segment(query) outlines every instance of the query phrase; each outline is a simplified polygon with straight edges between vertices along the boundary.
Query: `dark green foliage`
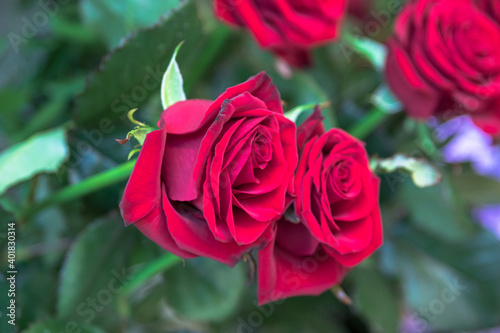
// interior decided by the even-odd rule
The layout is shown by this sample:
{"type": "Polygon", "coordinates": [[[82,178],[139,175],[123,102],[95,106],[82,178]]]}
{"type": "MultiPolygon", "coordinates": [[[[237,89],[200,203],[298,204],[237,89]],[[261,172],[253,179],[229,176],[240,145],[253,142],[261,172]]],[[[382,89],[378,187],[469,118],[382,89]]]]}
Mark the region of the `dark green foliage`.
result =
{"type": "MultiPolygon", "coordinates": [[[[183,262],[172,257],[132,227],[125,228],[117,207],[126,179],[101,190],[26,217],[25,212],[60,189],[125,163],[133,144],[119,146],[114,139],[123,139],[133,126],[125,119],[128,110],[138,107],[136,118],[154,127],[161,111],[160,90],[161,78],[178,43],[184,41],[177,58],[188,98],[215,98],[226,89],[265,69],[281,92],[285,111],[307,103],[331,102],[323,111],[328,126],[352,127],[373,109],[372,97],[384,78],[365,56],[352,53],[346,56],[346,44],[340,43],[319,48],[314,52],[315,66],[286,80],[277,72],[273,55],[259,49],[248,34],[226,28],[213,18],[210,0],[130,1],[85,0],[67,2],[17,50],[9,41],[8,32],[22,34],[24,16],[29,20],[42,9],[38,2],[7,0],[0,5],[0,21],[5,26],[0,44],[0,154],[15,143],[24,143],[31,135],[59,127],[65,131],[55,146],[67,148],[68,156],[61,154],[59,164],[46,166],[43,150],[30,151],[32,164],[13,165],[28,175],[17,179],[0,179],[0,249],[0,313],[7,307],[5,234],[7,222],[16,221],[17,243],[17,327],[26,333],[179,332],[305,333],[310,332],[361,333],[399,333],[405,318],[427,332],[459,332],[485,329],[500,325],[500,241],[474,223],[469,210],[479,204],[500,204],[500,183],[474,175],[466,166],[459,173],[434,160],[445,177],[442,184],[424,189],[416,188],[407,174],[398,172],[381,176],[381,202],[385,231],[385,244],[373,257],[352,271],[343,285],[355,303],[350,309],[328,292],[318,297],[299,297],[257,307],[255,282],[248,287],[247,265],[241,262],[233,269],[201,257],[183,262]],[[158,263],[173,260],[167,271],[157,268],[158,263]],[[142,279],[138,273],[148,269],[155,273],[142,279]],[[134,277],[141,283],[127,289],[134,277]]],[[[399,114],[391,116],[366,138],[368,153],[385,158],[399,151],[418,158],[427,155],[416,134],[414,123],[399,114]]],[[[390,33],[390,24],[383,26],[373,39],[383,42],[390,33]]],[[[373,0],[376,12],[387,9],[392,0],[373,0]]],[[[0,318],[0,332],[14,332],[3,314],[0,318]]],[[[365,30],[363,24],[350,21],[345,26],[356,32],[365,30]]]]}

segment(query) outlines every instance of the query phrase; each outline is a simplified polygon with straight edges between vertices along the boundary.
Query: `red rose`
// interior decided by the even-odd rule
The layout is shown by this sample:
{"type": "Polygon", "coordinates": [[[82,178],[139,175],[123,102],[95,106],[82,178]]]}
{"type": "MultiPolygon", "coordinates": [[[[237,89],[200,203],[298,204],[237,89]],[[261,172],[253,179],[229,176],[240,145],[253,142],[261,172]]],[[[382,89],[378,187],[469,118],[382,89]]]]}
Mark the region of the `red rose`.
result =
{"type": "Polygon", "coordinates": [[[497,0],[475,0],[479,8],[481,8],[485,13],[489,15],[493,18],[499,23],[500,23],[500,2],[497,0]]]}
{"type": "Polygon", "coordinates": [[[296,224],[283,219],[278,221],[274,234],[273,241],[258,253],[258,297],[259,305],[289,297],[304,295],[318,295],[333,286],[341,282],[348,270],[333,257],[328,254],[320,243],[302,223],[296,224]]]}
{"type": "MultiPolygon", "coordinates": [[[[386,68],[387,81],[394,92],[402,101],[411,115],[419,119],[425,119],[434,115],[447,118],[461,114],[469,114],[484,131],[491,134],[500,134],[500,25],[474,4],[472,0],[415,0],[409,2],[400,14],[395,25],[393,38],[389,43],[389,52],[386,68]]],[[[491,0],[491,8],[499,8],[495,5],[491,0]]]]}
{"type": "Polygon", "coordinates": [[[348,9],[349,14],[363,21],[369,18],[371,14],[369,10],[371,6],[370,0],[349,0],[348,9]]]}
{"type": "Polygon", "coordinates": [[[285,196],[290,185],[297,161],[295,138],[296,126],[284,117],[279,92],[265,73],[260,73],[241,84],[228,89],[214,101],[200,100],[189,100],[177,103],[163,111],[158,125],[160,129],[152,132],[147,135],[136,165],[129,180],[120,207],[126,225],[134,224],[148,237],[166,250],[184,258],[204,256],[233,266],[245,252],[261,247],[270,240],[272,223],[282,216],[285,206],[285,196]]]}
{"type": "Polygon", "coordinates": [[[296,196],[295,211],[301,221],[298,225],[283,219],[276,224],[276,241],[267,245],[259,254],[258,278],[259,282],[259,302],[263,303],[295,295],[316,295],[341,282],[350,267],[357,265],[376,250],[382,243],[382,228],[378,198],[379,179],[370,170],[366,151],[360,142],[339,129],[333,129],[325,133],[319,108],[298,128],[299,163],[294,183],[294,191],[296,196]]]}
{"type": "Polygon", "coordinates": [[[347,0],[329,0],[321,1],[299,0],[214,0],[216,15],[227,23],[248,28],[261,47],[271,50],[283,58],[292,65],[300,67],[310,65],[308,50],[316,46],[330,41],[336,38],[347,4],[347,0]]]}

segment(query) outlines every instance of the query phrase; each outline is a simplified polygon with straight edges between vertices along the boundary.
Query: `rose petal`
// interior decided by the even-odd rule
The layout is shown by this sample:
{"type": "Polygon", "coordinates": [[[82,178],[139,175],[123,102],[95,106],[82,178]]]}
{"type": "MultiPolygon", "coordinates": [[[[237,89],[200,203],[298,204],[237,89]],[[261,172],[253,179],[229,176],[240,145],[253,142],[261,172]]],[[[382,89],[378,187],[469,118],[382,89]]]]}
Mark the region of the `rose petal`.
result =
{"type": "Polygon", "coordinates": [[[213,102],[208,100],[191,99],[193,100],[180,101],[174,104],[163,111],[157,124],[159,128],[165,127],[168,133],[177,134],[183,134],[192,132],[197,130],[204,125],[214,116],[213,112],[208,115],[208,111],[213,102]]]}
{"type": "Polygon", "coordinates": [[[179,247],[185,250],[198,255],[210,258],[232,267],[240,260],[242,255],[254,249],[258,249],[265,245],[270,239],[265,235],[257,242],[246,245],[238,245],[235,241],[226,243],[220,242],[215,239],[201,213],[194,208],[182,203],[177,203],[177,208],[174,208],[169,200],[165,200],[163,208],[167,217],[169,231],[179,247]]]}
{"type": "MultiPolygon", "coordinates": [[[[327,254],[320,247],[314,256],[302,256],[294,255],[281,248],[275,244],[275,239],[258,253],[258,297],[259,305],[289,297],[303,295],[318,295],[335,285],[341,282],[348,270],[327,254]]],[[[305,238],[311,237],[305,228],[302,233],[305,238]]],[[[278,224],[278,231],[282,224],[287,222],[280,221],[278,224]]]]}
{"type": "Polygon", "coordinates": [[[387,81],[390,87],[394,92],[402,101],[411,115],[417,118],[424,119],[434,114],[440,101],[439,93],[432,89],[429,85],[420,75],[415,69],[410,61],[406,52],[395,43],[393,41],[389,51],[386,69],[386,75],[387,81]]]}
{"type": "Polygon", "coordinates": [[[164,191],[163,190],[162,199],[162,203],[148,214],[148,215],[134,224],[143,234],[164,249],[182,258],[188,259],[197,257],[197,255],[179,248],[172,237],[168,228],[167,221],[163,211],[163,204],[167,199],[164,191]]]}
{"type": "MultiPolygon", "coordinates": [[[[348,267],[352,267],[358,264],[372,254],[375,250],[381,246],[383,242],[382,223],[380,213],[380,209],[378,205],[376,205],[371,214],[368,218],[372,220],[373,226],[373,235],[369,244],[361,251],[343,254],[338,253],[335,251],[329,251],[330,255],[331,255],[341,264],[348,267]]],[[[380,182],[378,178],[374,177],[372,181],[375,189],[379,189],[379,184],[380,182]]]]}
{"type": "Polygon", "coordinates": [[[128,181],[120,205],[120,211],[126,225],[132,224],[148,215],[154,209],[160,206],[161,198],[161,173],[164,150],[166,138],[166,130],[156,130],[147,134],[136,164],[128,181]]]}

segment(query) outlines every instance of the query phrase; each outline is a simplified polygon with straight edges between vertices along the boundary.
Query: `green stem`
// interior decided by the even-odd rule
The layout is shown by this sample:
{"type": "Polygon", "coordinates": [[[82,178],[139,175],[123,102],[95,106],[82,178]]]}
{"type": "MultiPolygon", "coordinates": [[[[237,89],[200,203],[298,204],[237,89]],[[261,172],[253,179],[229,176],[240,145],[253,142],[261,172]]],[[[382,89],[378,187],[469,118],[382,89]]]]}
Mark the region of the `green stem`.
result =
{"type": "Polygon", "coordinates": [[[391,114],[385,112],[379,108],[375,107],[369,113],[365,118],[353,126],[348,131],[351,135],[357,138],[362,140],[367,136],[376,128],[388,118],[391,114]]]}
{"type": "MultiPolygon", "coordinates": [[[[430,129],[425,122],[416,122],[416,132],[420,149],[432,160],[438,162],[442,162],[442,157],[439,148],[434,139],[430,129]]],[[[449,173],[442,170],[444,187],[449,190],[449,195],[455,208],[461,217],[465,217],[469,215],[465,208],[467,206],[463,198],[457,190],[455,185],[452,180],[449,173]]],[[[471,230],[470,223],[468,223],[467,218],[458,218],[457,222],[463,230],[471,230]]]]}
{"type": "Polygon", "coordinates": [[[434,141],[430,132],[429,128],[425,122],[417,122],[416,127],[417,134],[420,146],[424,153],[428,156],[434,160],[439,161],[440,157],[439,150],[434,141]]]}
{"type": "MultiPolygon", "coordinates": [[[[43,201],[35,205],[31,208],[19,214],[19,219],[25,220],[39,211],[49,206],[59,204],[73,200],[124,180],[129,176],[135,164],[135,161],[131,161],[86,179],[79,183],[62,189],[43,201]]],[[[189,92],[198,81],[200,76],[210,67],[210,65],[222,49],[231,33],[231,30],[221,25],[214,33],[203,55],[197,65],[193,75],[186,78],[185,82],[186,90],[189,92]]]]}
{"type": "Polygon", "coordinates": [[[61,204],[81,197],[96,191],[117,183],[126,179],[129,177],[135,164],[136,160],[132,160],[108,170],[90,177],[76,184],[66,187],[33,206],[25,212],[20,215],[25,218],[26,218],[49,206],[61,204]]]}
{"type": "Polygon", "coordinates": [[[176,256],[170,253],[168,253],[148,263],[143,267],[141,267],[140,271],[132,277],[125,287],[123,292],[127,295],[129,295],[136,290],[140,286],[144,285],[144,282],[156,275],[167,270],[178,263],[182,262],[182,258],[176,256]]]}
{"type": "Polygon", "coordinates": [[[14,214],[16,214],[20,208],[8,197],[4,195],[5,196],[0,196],[0,206],[1,206],[8,212],[14,214]]]}
{"type": "Polygon", "coordinates": [[[296,123],[300,115],[304,112],[309,110],[313,110],[318,104],[320,108],[327,108],[331,105],[329,101],[325,101],[327,102],[317,103],[311,103],[298,106],[290,110],[285,112],[284,114],[286,118],[296,123]]]}

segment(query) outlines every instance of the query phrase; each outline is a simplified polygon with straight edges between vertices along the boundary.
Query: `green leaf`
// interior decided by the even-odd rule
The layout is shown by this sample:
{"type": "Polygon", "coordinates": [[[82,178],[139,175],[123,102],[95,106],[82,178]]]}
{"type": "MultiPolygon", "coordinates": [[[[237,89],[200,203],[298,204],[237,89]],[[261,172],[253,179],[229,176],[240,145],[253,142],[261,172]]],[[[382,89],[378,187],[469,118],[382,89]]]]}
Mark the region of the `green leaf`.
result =
{"type": "Polygon", "coordinates": [[[6,196],[0,196],[0,207],[1,207],[7,212],[14,214],[18,211],[19,208],[17,206],[14,202],[13,200],[6,196]]]}
{"type": "Polygon", "coordinates": [[[180,101],[186,100],[186,96],[183,89],[183,79],[178,65],[176,61],[176,57],[179,50],[182,45],[182,41],[176,48],[172,57],[169,65],[164,75],[162,80],[161,93],[161,97],[163,109],[165,109],[174,104],[180,101]]]}
{"type": "Polygon", "coordinates": [[[139,126],[146,126],[145,124],[139,121],[134,118],[134,114],[137,110],[137,108],[131,110],[127,113],[127,117],[131,123],[132,123],[139,126]]]}
{"type": "Polygon", "coordinates": [[[330,107],[330,103],[328,102],[324,102],[322,103],[311,103],[298,106],[284,113],[285,117],[295,123],[296,123],[298,127],[305,119],[311,115],[317,105],[321,108],[326,108],[330,107]]]}
{"type": "Polygon", "coordinates": [[[247,281],[245,266],[241,263],[232,268],[212,260],[204,258],[188,259],[185,266],[179,265],[166,272],[167,294],[166,299],[168,303],[184,317],[195,320],[206,320],[217,321],[225,319],[235,311],[245,289],[245,285],[247,281]]]}
{"type": "Polygon", "coordinates": [[[399,270],[402,278],[404,295],[406,301],[413,310],[411,314],[412,320],[430,331],[478,330],[488,328],[498,324],[498,313],[500,313],[500,291],[497,286],[500,279],[500,242],[491,234],[483,230],[479,230],[465,242],[451,242],[436,238],[431,235],[412,228],[400,228],[394,236],[396,240],[396,266],[399,270]]]}
{"type": "Polygon", "coordinates": [[[248,300],[248,309],[245,313],[238,316],[238,320],[231,320],[232,327],[227,327],[217,331],[224,332],[252,332],[255,328],[254,332],[271,333],[294,333],[317,332],[348,333],[343,322],[348,315],[343,311],[347,308],[339,302],[330,292],[326,292],[321,295],[310,297],[294,297],[257,307],[255,300],[252,301],[248,300]],[[262,318],[263,324],[256,327],[259,319],[262,318]]]}
{"type": "MultiPolygon", "coordinates": [[[[125,140],[119,140],[117,141],[123,144],[127,142],[131,137],[134,137],[138,142],[141,147],[143,145],[147,135],[151,132],[155,130],[155,129],[151,127],[145,126],[144,127],[138,126],[127,134],[127,136],[125,140]]],[[[132,154],[131,156],[129,152],[128,161],[134,155],[132,154]]]]}
{"type": "Polygon", "coordinates": [[[65,187],[39,202],[22,213],[24,217],[29,217],[46,207],[53,205],[57,205],[71,201],[97,191],[101,191],[105,188],[123,181],[129,177],[137,160],[132,160],[115,167],[94,175],[71,186],[65,187]]]}
{"type": "MultiPolygon", "coordinates": [[[[70,17],[66,17],[62,15],[53,16],[49,22],[51,32],[56,38],[65,40],[70,41],[76,44],[88,44],[95,43],[96,37],[103,37],[103,33],[106,33],[110,31],[109,29],[99,31],[99,33],[90,25],[94,25],[89,22],[91,24],[83,24],[80,20],[76,21],[70,17]]],[[[84,6],[83,2],[79,3],[84,6]]]]}
{"type": "MultiPolygon", "coordinates": [[[[41,240],[46,244],[49,249],[52,246],[56,247],[63,243],[64,234],[67,229],[66,219],[59,207],[51,207],[34,216],[30,223],[37,226],[40,231],[41,240]]],[[[36,181],[36,189],[34,195],[34,201],[42,200],[51,194],[52,190],[50,183],[50,177],[48,176],[39,176],[36,181]]],[[[64,253],[63,251],[52,251],[45,254],[41,259],[49,266],[59,266],[64,253]]],[[[21,260],[22,256],[19,254],[17,259],[21,260]]]]}
{"type": "Polygon", "coordinates": [[[356,309],[365,316],[377,332],[390,333],[397,333],[398,329],[400,312],[397,300],[397,296],[390,282],[375,270],[357,267],[351,274],[355,282],[355,292],[352,294],[353,298],[353,303],[356,309]]]}
{"type": "Polygon", "coordinates": [[[443,176],[439,169],[431,163],[425,159],[410,157],[403,154],[397,154],[389,158],[376,158],[371,161],[372,169],[376,172],[385,172],[390,173],[398,171],[404,171],[410,173],[412,179],[415,185],[421,188],[428,187],[436,185],[442,181],[443,176]]]}
{"type": "Polygon", "coordinates": [[[161,1],[149,0],[143,0],[139,1],[135,0],[84,0],[80,2],[82,17],[87,26],[92,27],[98,34],[104,38],[110,48],[117,46],[122,38],[126,37],[129,33],[140,28],[147,27],[154,23],[165,13],[174,8],[179,4],[179,0],[165,0],[161,1]]]}
{"type": "Polygon", "coordinates": [[[412,221],[421,228],[443,239],[450,240],[462,240],[466,238],[473,229],[474,225],[468,218],[463,210],[456,206],[453,200],[451,189],[444,183],[435,186],[422,189],[415,187],[412,182],[406,181],[401,187],[398,193],[397,198],[401,205],[405,207],[409,210],[412,221]]]}
{"type": "Polygon", "coordinates": [[[310,115],[314,108],[317,104],[315,103],[311,103],[309,104],[301,105],[294,108],[284,113],[285,117],[291,121],[297,124],[300,117],[305,114],[307,116],[306,117],[310,115]]]}
{"type": "Polygon", "coordinates": [[[131,150],[127,158],[127,160],[130,160],[135,154],[140,152],[141,150],[140,148],[136,148],[132,150],[131,150]]]}
{"type": "MultiPolygon", "coordinates": [[[[127,116],[132,123],[138,125],[134,129],[127,133],[126,139],[114,139],[122,145],[126,144],[133,136],[138,142],[141,147],[144,143],[147,135],[148,134],[156,129],[136,120],[133,115],[137,110],[137,108],[129,111],[127,116]]],[[[128,160],[133,156],[133,153],[129,153],[128,160]]]]}
{"type": "Polygon", "coordinates": [[[23,333],[55,333],[68,332],[91,333],[104,333],[105,331],[97,327],[86,324],[73,322],[68,322],[63,320],[57,319],[48,319],[33,324],[23,333]]]}
{"type": "Polygon", "coordinates": [[[179,61],[179,66],[197,71],[196,63],[208,41],[203,34],[201,24],[197,16],[195,1],[189,0],[153,27],[143,30],[132,36],[110,54],[101,66],[101,70],[91,76],[86,89],[77,101],[76,112],[76,119],[79,124],[87,128],[98,129],[103,119],[108,119],[114,124],[125,123],[129,110],[145,104],[149,97],[154,95],[160,88],[163,75],[171,56],[180,42],[184,40],[183,48],[185,55],[179,61]]]}
{"type": "Polygon", "coordinates": [[[58,96],[56,96],[42,106],[38,108],[36,113],[31,117],[29,122],[25,124],[22,128],[12,135],[13,142],[19,142],[28,138],[28,137],[53,126],[54,121],[61,113],[66,111],[67,100],[58,96]]]}
{"type": "Polygon", "coordinates": [[[82,232],[68,253],[61,272],[59,295],[57,309],[59,317],[66,319],[75,318],[83,319],[87,322],[92,322],[97,317],[100,323],[104,320],[110,320],[112,325],[117,323],[116,309],[109,305],[115,303],[124,286],[126,286],[131,276],[125,261],[132,246],[132,234],[126,231],[121,220],[98,220],[90,225],[87,229],[82,232]]]}
{"type": "Polygon", "coordinates": [[[79,75],[72,78],[49,82],[45,83],[44,89],[51,98],[37,109],[37,112],[32,115],[27,123],[23,123],[22,127],[12,135],[12,139],[15,143],[21,141],[36,133],[50,128],[55,125],[60,123],[60,117],[66,113],[68,109],[68,102],[73,99],[76,95],[82,91],[85,85],[85,76],[79,75]]]}
{"type": "Polygon", "coordinates": [[[384,68],[387,55],[387,48],[382,44],[374,40],[364,37],[352,35],[347,33],[342,36],[342,40],[348,44],[354,51],[367,59],[374,67],[377,71],[382,72],[384,68]]]}
{"type": "Polygon", "coordinates": [[[353,136],[361,140],[366,139],[364,138],[370,134],[387,119],[390,114],[381,109],[374,107],[373,110],[369,111],[367,115],[363,119],[356,123],[350,128],[346,131],[353,136]]]}
{"type": "Polygon", "coordinates": [[[5,133],[11,134],[15,134],[17,130],[24,129],[20,126],[25,124],[20,124],[17,118],[20,114],[19,110],[26,102],[30,97],[30,93],[29,89],[13,88],[3,87],[0,91],[0,105],[2,105],[2,111],[0,114],[0,126],[5,133]]]}
{"type": "Polygon", "coordinates": [[[371,101],[373,105],[387,113],[393,114],[399,112],[403,110],[403,106],[401,102],[393,95],[388,86],[383,82],[376,90],[371,97],[371,101]]]}
{"type": "Polygon", "coordinates": [[[8,188],[18,183],[29,179],[38,173],[49,172],[55,172],[66,159],[69,151],[66,143],[65,132],[65,128],[57,128],[49,131],[36,134],[28,139],[9,148],[0,154],[0,195],[4,193],[8,188]]]}
{"type": "Polygon", "coordinates": [[[165,253],[165,254],[140,266],[140,269],[130,281],[125,288],[124,291],[126,294],[130,294],[134,292],[139,287],[146,284],[149,279],[158,274],[162,272],[166,271],[177,264],[183,260],[182,258],[178,257],[171,253],[165,253]]]}
{"type": "Polygon", "coordinates": [[[451,180],[454,185],[456,190],[465,201],[472,205],[499,204],[500,202],[500,182],[475,174],[470,171],[459,175],[452,175],[451,180]]]}
{"type": "MultiPolygon", "coordinates": [[[[303,101],[302,105],[318,104],[322,105],[322,114],[324,117],[324,123],[326,130],[336,126],[335,112],[328,98],[328,96],[321,86],[313,79],[313,77],[304,72],[296,72],[290,81],[290,85],[294,88],[294,98],[303,101]]],[[[297,116],[297,121],[299,124],[306,119],[307,112],[302,112],[297,116]]]]}

